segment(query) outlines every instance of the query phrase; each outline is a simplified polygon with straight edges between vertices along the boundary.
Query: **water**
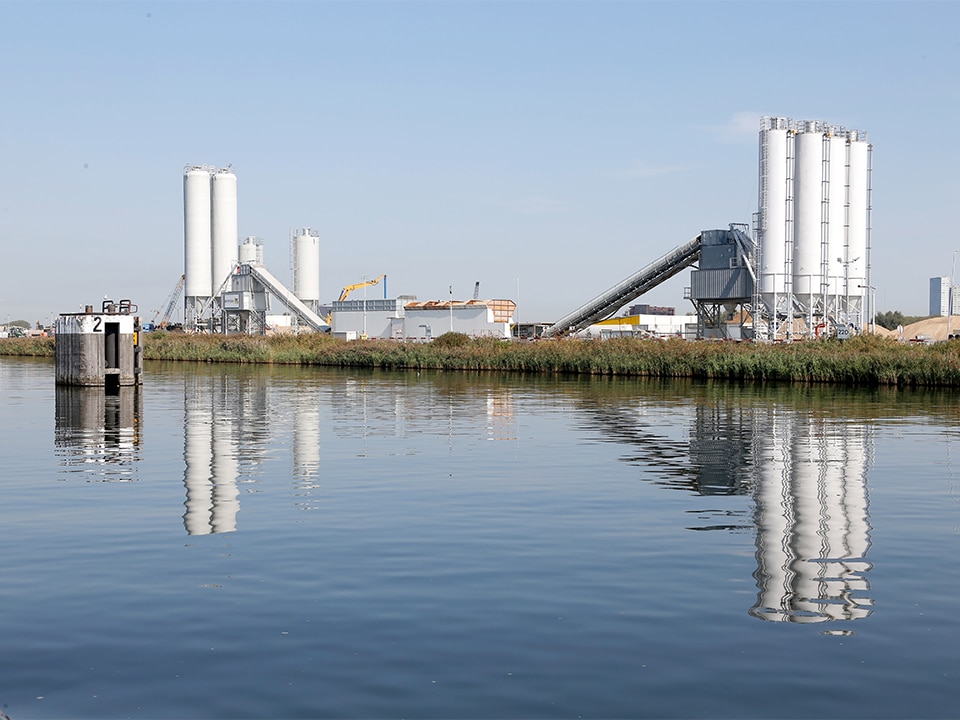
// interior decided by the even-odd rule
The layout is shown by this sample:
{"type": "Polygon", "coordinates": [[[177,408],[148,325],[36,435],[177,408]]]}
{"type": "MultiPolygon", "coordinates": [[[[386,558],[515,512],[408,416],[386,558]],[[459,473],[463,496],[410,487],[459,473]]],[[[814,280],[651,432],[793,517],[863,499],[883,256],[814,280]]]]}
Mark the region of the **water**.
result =
{"type": "Polygon", "coordinates": [[[1,359],[0,432],[3,438],[0,611],[0,708],[14,720],[27,718],[410,717],[439,718],[638,717],[927,718],[960,716],[957,592],[960,588],[958,394],[716,385],[686,382],[166,365],[148,364],[143,391],[108,399],[102,392],[54,388],[53,364],[44,360],[1,359]]]}

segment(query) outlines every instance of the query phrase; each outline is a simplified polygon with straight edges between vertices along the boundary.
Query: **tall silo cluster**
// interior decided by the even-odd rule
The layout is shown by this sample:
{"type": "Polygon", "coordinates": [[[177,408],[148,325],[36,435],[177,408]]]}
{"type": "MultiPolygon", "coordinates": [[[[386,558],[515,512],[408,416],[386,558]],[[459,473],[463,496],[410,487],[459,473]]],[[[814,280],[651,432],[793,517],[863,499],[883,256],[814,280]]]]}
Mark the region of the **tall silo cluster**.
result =
{"type": "Polygon", "coordinates": [[[291,231],[291,240],[290,253],[294,295],[310,309],[316,311],[320,303],[320,285],[319,281],[320,261],[319,232],[308,228],[299,228],[291,231]]]}
{"type": "Polygon", "coordinates": [[[238,255],[238,225],[237,180],[232,167],[218,168],[207,166],[190,165],[184,168],[184,216],[185,260],[184,277],[185,319],[189,325],[199,320],[200,312],[210,298],[216,295],[234,270],[238,255]]]}
{"type": "Polygon", "coordinates": [[[864,131],[849,129],[819,121],[798,121],[783,117],[762,117],[760,133],[759,206],[757,232],[760,253],[759,296],[776,326],[801,316],[808,331],[820,326],[837,325],[863,327],[868,319],[870,308],[870,206],[872,149],[864,131]]]}

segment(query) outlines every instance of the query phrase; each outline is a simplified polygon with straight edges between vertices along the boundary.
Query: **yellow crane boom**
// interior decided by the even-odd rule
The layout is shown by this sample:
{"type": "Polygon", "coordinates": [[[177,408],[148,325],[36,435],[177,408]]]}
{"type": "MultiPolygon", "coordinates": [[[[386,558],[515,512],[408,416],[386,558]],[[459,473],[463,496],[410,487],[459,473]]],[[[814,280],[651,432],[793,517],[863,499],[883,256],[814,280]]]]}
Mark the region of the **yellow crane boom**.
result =
{"type": "Polygon", "coordinates": [[[377,284],[386,277],[386,274],[382,274],[375,279],[361,282],[346,286],[342,290],[338,300],[343,302],[352,291],[365,287],[372,286],[377,284]]]}
{"type": "MultiPolygon", "coordinates": [[[[382,280],[386,278],[386,274],[382,274],[373,280],[368,280],[345,286],[342,290],[337,302],[343,301],[355,290],[366,287],[376,285],[382,280]]],[[[326,317],[327,324],[332,324],[332,313],[326,317]]]]}

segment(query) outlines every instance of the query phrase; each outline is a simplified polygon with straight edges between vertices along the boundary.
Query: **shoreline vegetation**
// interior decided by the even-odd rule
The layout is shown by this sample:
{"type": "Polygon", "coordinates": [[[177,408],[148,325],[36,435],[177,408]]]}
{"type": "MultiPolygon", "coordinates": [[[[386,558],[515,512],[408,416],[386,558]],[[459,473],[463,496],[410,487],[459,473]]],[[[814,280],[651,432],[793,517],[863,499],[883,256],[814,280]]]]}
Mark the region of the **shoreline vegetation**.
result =
{"type": "MultiPolygon", "coordinates": [[[[827,340],[767,344],[742,342],[666,340],[629,338],[602,340],[563,339],[529,342],[514,342],[448,333],[427,344],[375,339],[348,342],[323,334],[261,336],[185,334],[159,331],[142,335],[144,361],[271,364],[400,370],[405,369],[484,372],[491,371],[714,379],[747,382],[821,383],[866,386],[934,387],[960,387],[960,340],[928,345],[863,334],[845,341],[827,340]]],[[[29,337],[0,340],[0,356],[55,357],[55,337],[29,337]]]]}

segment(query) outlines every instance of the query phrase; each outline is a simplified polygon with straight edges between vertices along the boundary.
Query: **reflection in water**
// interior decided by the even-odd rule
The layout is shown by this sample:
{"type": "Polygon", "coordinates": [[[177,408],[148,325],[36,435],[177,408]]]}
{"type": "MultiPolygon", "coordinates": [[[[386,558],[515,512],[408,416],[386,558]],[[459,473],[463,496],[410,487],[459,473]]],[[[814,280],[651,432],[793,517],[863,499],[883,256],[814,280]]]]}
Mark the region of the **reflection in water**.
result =
{"type": "MultiPolygon", "coordinates": [[[[873,455],[872,424],[851,422],[832,414],[837,398],[802,397],[810,406],[788,403],[781,397],[724,388],[677,391],[677,386],[632,385],[632,393],[616,383],[546,383],[541,394],[562,409],[579,403],[582,417],[606,440],[631,449],[622,459],[641,468],[654,482],[714,500],[694,513],[704,524],[690,529],[702,531],[756,531],[758,597],[749,614],[765,620],[803,623],[864,618],[872,613],[866,556],[871,544],[866,479],[873,455]],[[732,508],[723,496],[752,496],[754,512],[732,508]]],[[[452,447],[456,436],[516,441],[516,385],[451,376],[332,374],[320,383],[297,377],[276,385],[257,374],[189,374],[185,381],[186,530],[190,534],[236,531],[240,476],[277,446],[277,438],[290,437],[293,503],[306,510],[316,507],[321,486],[321,418],[329,414],[330,432],[337,438],[360,440],[356,447],[362,458],[386,452],[417,452],[415,443],[379,443],[380,438],[410,439],[425,434],[446,434],[452,447]]]]}
{"type": "Polygon", "coordinates": [[[89,481],[126,482],[137,480],[137,463],[140,459],[141,403],[140,388],[136,386],[122,387],[107,395],[103,388],[57,385],[55,393],[55,453],[68,472],[88,473],[89,481]]]}
{"type": "Polygon", "coordinates": [[[185,383],[184,402],[185,441],[184,446],[185,471],[184,478],[187,494],[183,519],[186,532],[191,535],[236,531],[236,516],[239,510],[237,479],[238,469],[235,434],[235,398],[223,390],[228,377],[188,376],[185,383]]]}
{"type": "Polygon", "coordinates": [[[808,417],[794,413],[784,414],[772,411],[769,418],[757,469],[756,503],[758,599],[750,614],[766,620],[804,623],[865,618],[871,614],[872,600],[864,594],[871,589],[866,574],[872,566],[865,558],[871,543],[868,515],[867,473],[872,457],[872,436],[869,427],[837,419],[808,417]]]}
{"type": "Polygon", "coordinates": [[[314,509],[317,501],[315,496],[320,486],[319,478],[321,457],[320,446],[320,413],[319,400],[315,393],[299,393],[294,401],[293,410],[293,490],[298,506],[306,510],[314,509]]]}
{"type": "MultiPolygon", "coordinates": [[[[268,375],[252,372],[194,372],[184,375],[184,482],[186,489],[184,525],[189,535],[236,531],[239,508],[239,487],[257,474],[254,467],[289,437],[292,457],[291,487],[295,506],[305,510],[316,509],[321,485],[321,417],[325,410],[331,414],[330,430],[336,437],[361,439],[359,456],[370,456],[369,438],[404,438],[442,432],[451,440],[456,435],[474,437],[483,432],[488,440],[517,440],[512,387],[477,387],[475,383],[445,377],[428,380],[412,376],[407,384],[393,377],[378,379],[363,375],[337,376],[323,383],[305,381],[302,374],[288,383],[267,383],[268,375]]],[[[390,445],[391,451],[412,452],[403,445],[390,445]]]]}
{"type": "MultiPolygon", "coordinates": [[[[688,439],[666,436],[672,423],[661,422],[663,412],[676,416],[684,402],[664,402],[664,398],[644,397],[635,406],[599,399],[590,419],[606,436],[640,450],[622,458],[654,475],[658,484],[686,490],[704,496],[751,494],[755,502],[754,523],[756,531],[758,599],[749,614],[764,620],[803,623],[865,618],[873,612],[867,573],[872,565],[865,559],[871,544],[867,478],[873,455],[872,425],[850,422],[820,409],[785,409],[782,405],[743,398],[697,397],[688,439]]],[[[739,530],[745,526],[731,522],[723,510],[697,512],[714,521],[694,530],[739,530]]]]}

